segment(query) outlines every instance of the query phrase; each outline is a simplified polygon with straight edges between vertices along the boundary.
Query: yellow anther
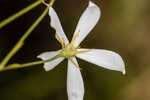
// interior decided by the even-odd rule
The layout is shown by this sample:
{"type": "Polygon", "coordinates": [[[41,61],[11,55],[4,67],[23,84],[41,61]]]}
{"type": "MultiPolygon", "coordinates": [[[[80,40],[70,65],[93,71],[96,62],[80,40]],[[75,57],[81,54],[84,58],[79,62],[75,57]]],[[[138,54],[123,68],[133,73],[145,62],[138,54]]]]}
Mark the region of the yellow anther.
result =
{"type": "Polygon", "coordinates": [[[81,47],[79,46],[78,46],[74,49],[79,49],[81,47]]]}
{"type": "Polygon", "coordinates": [[[56,33],[56,37],[60,43],[63,49],[65,46],[63,39],[60,37],[60,35],[56,33]]]}
{"type": "Polygon", "coordinates": [[[79,70],[83,70],[78,66],[79,65],[75,63],[72,59],[73,58],[68,59],[71,61],[73,65],[75,65],[79,70]]]}
{"type": "Polygon", "coordinates": [[[78,36],[80,32],[81,31],[78,31],[73,38],[70,44],[70,45],[74,45],[73,44],[78,36]]]}
{"type": "Polygon", "coordinates": [[[49,6],[49,4],[44,1],[46,0],[42,0],[42,3],[47,6],[49,6]]]}
{"type": "Polygon", "coordinates": [[[77,51],[73,51],[74,54],[84,53],[92,51],[92,49],[88,49],[88,50],[77,51]]]}

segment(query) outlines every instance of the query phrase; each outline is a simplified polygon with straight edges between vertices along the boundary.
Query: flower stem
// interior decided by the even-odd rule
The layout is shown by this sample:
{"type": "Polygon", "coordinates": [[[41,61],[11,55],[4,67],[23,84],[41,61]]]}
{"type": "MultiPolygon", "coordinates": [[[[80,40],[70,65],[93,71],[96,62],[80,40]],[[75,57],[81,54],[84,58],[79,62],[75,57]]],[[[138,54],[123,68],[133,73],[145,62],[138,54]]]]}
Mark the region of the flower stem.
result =
{"type": "Polygon", "coordinates": [[[62,56],[60,55],[62,54],[59,54],[55,56],[50,59],[41,61],[36,61],[23,64],[19,65],[21,64],[15,64],[9,65],[6,67],[0,70],[0,71],[4,71],[8,70],[15,69],[23,68],[33,66],[41,64],[52,61],[62,56]]]}
{"type": "Polygon", "coordinates": [[[1,28],[5,26],[19,17],[26,13],[40,4],[41,4],[42,0],[37,0],[36,2],[23,9],[9,17],[4,20],[0,22],[0,28],[1,28]]]}
{"type": "Polygon", "coordinates": [[[20,50],[21,46],[22,47],[25,40],[31,33],[41,21],[47,13],[49,9],[49,7],[53,5],[54,1],[55,0],[51,0],[51,2],[50,2],[48,7],[46,7],[46,8],[42,14],[41,13],[41,17],[40,15],[39,17],[29,28],[21,38],[16,44],[13,48],[6,56],[2,61],[0,65],[0,69],[3,69],[4,67],[14,54],[19,50],[20,50]]]}

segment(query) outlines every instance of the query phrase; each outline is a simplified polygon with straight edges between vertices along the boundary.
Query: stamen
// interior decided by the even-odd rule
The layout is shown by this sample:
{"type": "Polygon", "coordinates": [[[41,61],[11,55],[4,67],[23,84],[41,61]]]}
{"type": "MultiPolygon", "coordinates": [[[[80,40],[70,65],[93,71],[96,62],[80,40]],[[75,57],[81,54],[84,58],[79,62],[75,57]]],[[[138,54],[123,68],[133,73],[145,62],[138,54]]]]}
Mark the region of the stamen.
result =
{"type": "Polygon", "coordinates": [[[74,65],[80,70],[81,70],[83,69],[79,67],[72,59],[73,58],[68,59],[71,61],[73,65],[74,65]]]}
{"type": "Polygon", "coordinates": [[[42,2],[45,6],[49,6],[49,4],[44,1],[46,0],[42,0],[42,2]]]}
{"type": "Polygon", "coordinates": [[[92,51],[94,49],[88,49],[88,50],[76,51],[71,51],[75,54],[84,53],[92,51]]]}
{"type": "Polygon", "coordinates": [[[78,36],[80,32],[80,29],[75,35],[70,44],[70,45],[74,45],[73,44],[78,36]]]}
{"type": "Polygon", "coordinates": [[[65,46],[63,39],[60,37],[60,35],[56,33],[56,37],[60,43],[63,49],[65,46]]]}
{"type": "Polygon", "coordinates": [[[79,46],[78,46],[74,49],[79,49],[81,47],[79,46]]]}

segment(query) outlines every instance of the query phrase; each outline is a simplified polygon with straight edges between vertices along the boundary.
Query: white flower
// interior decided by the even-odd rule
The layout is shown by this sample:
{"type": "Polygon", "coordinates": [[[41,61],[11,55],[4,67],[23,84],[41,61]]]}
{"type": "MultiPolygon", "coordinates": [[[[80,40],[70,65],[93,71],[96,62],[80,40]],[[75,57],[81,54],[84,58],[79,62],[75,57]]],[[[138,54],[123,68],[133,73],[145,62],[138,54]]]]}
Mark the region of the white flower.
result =
{"type": "Polygon", "coordinates": [[[112,70],[120,71],[124,73],[122,74],[125,74],[125,66],[121,56],[114,52],[106,50],[96,49],[79,49],[79,45],[84,39],[88,34],[94,27],[98,21],[100,17],[101,13],[99,8],[97,5],[90,1],[88,6],[84,12],[83,13],[79,21],[75,31],[74,34],[73,38],[70,44],[62,28],[61,24],[57,15],[55,11],[52,7],[49,9],[49,13],[51,20],[51,25],[56,31],[56,36],[57,40],[61,43],[62,47],[62,49],[57,51],[49,52],[45,52],[39,55],[38,58],[41,58],[42,60],[46,60],[51,58],[59,54],[61,54],[61,57],[54,60],[50,62],[46,62],[44,65],[45,70],[48,71],[52,69],[66,58],[68,59],[68,68],[67,81],[67,85],[68,99],[71,100],[83,100],[84,93],[84,89],[83,80],[81,75],[80,68],[77,62],[76,57],[92,63],[105,68],[112,70]]]}

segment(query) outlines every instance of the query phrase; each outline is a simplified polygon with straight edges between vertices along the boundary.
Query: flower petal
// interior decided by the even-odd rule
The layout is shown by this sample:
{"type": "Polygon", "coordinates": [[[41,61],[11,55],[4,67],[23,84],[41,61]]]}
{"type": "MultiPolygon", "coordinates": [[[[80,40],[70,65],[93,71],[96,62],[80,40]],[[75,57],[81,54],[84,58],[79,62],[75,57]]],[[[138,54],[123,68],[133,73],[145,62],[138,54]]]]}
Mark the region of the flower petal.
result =
{"type": "MultiPolygon", "coordinates": [[[[51,27],[52,27],[56,30],[56,34],[58,34],[61,38],[65,44],[66,46],[69,42],[63,30],[59,19],[55,11],[51,6],[49,9],[49,15],[51,20],[51,24],[50,22],[51,27]]],[[[60,42],[58,39],[57,40],[60,42]]]]}
{"type": "MultiPolygon", "coordinates": [[[[121,71],[124,75],[125,73],[125,65],[120,55],[114,52],[106,50],[94,49],[89,52],[81,53],[76,55],[77,57],[87,61],[95,64],[99,66],[101,66],[108,69],[112,70],[121,71]]],[[[78,49],[80,51],[87,50],[89,49],[78,49]]]]}
{"type": "MultiPolygon", "coordinates": [[[[61,57],[59,58],[58,58],[50,62],[48,62],[44,63],[44,68],[47,72],[48,71],[52,69],[56,66],[65,59],[63,58],[65,57],[61,57]]],[[[47,60],[55,56],[61,52],[61,50],[57,50],[59,51],[45,52],[43,53],[38,56],[37,57],[37,58],[41,58],[43,60],[47,60]]]]}
{"type": "Polygon", "coordinates": [[[79,20],[78,24],[77,26],[73,37],[75,37],[75,36],[79,31],[79,34],[76,39],[76,40],[73,45],[76,47],[80,44],[83,40],[94,27],[98,21],[100,17],[101,13],[99,7],[97,5],[90,1],[88,6],[84,12],[83,13],[79,20]]]}
{"type": "MultiPolygon", "coordinates": [[[[67,82],[67,88],[68,96],[68,100],[83,100],[84,92],[84,86],[83,81],[80,70],[69,60],[68,61],[68,67],[67,82]]],[[[77,64],[78,64],[76,58],[71,59],[77,64]]]]}

